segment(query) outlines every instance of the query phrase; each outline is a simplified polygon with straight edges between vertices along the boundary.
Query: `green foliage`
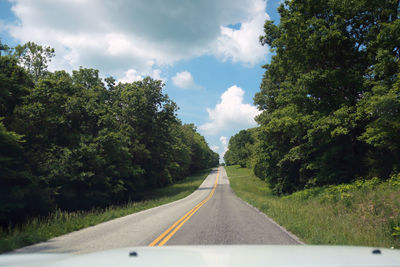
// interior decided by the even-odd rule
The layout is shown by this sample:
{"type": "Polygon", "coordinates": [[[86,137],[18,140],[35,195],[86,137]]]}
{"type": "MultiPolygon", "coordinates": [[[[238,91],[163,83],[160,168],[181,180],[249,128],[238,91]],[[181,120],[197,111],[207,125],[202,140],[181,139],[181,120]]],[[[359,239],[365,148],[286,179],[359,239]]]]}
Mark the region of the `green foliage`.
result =
{"type": "Polygon", "coordinates": [[[228,150],[224,156],[224,160],[227,165],[239,165],[242,167],[251,167],[251,162],[253,147],[255,140],[254,133],[255,135],[255,129],[249,129],[247,130],[242,130],[237,134],[231,137],[229,141],[228,150]]]}
{"type": "Polygon", "coordinates": [[[7,54],[0,57],[0,117],[4,118],[3,123],[8,127],[11,122],[13,118],[14,108],[22,102],[22,97],[29,93],[29,89],[33,86],[33,82],[30,77],[25,71],[22,67],[18,66],[18,62],[15,58],[7,54]]]}
{"type": "Polygon", "coordinates": [[[163,82],[148,77],[133,83],[116,83],[113,78],[101,79],[98,70],[82,68],[72,71],[72,75],[64,71],[47,72],[47,64],[54,55],[54,49],[28,43],[0,57],[0,80],[2,87],[0,98],[0,109],[4,124],[0,124],[2,148],[0,158],[6,163],[0,168],[2,188],[5,197],[0,205],[0,224],[4,225],[21,221],[32,215],[44,215],[56,208],[72,211],[79,210],[87,210],[140,199],[143,191],[157,187],[162,187],[179,181],[196,171],[218,165],[218,155],[209,148],[204,138],[198,133],[193,125],[183,125],[176,117],[177,106],[163,91],[163,82]],[[34,202],[41,203],[36,210],[30,208],[34,202]]]}
{"type": "Polygon", "coordinates": [[[32,42],[29,42],[23,45],[19,45],[14,48],[14,55],[18,60],[19,63],[32,75],[33,79],[37,82],[39,78],[44,77],[48,72],[47,70],[48,64],[54,56],[55,52],[54,48],[47,46],[41,46],[36,44],[32,42]]]}
{"type": "Polygon", "coordinates": [[[381,182],[377,177],[367,180],[357,180],[350,184],[331,185],[324,187],[315,187],[298,191],[292,194],[284,197],[287,198],[293,198],[301,200],[306,200],[311,198],[318,199],[322,202],[336,202],[340,200],[346,200],[350,201],[354,196],[354,194],[358,194],[360,192],[365,192],[374,190],[381,182]]]}
{"type": "MultiPolygon", "coordinates": [[[[257,128],[250,158],[255,175],[269,182],[275,194],[285,194],[314,186],[332,185],[351,182],[361,177],[388,179],[392,172],[400,170],[400,107],[399,56],[400,24],[398,14],[398,1],[392,1],[294,0],[281,5],[278,10],[281,16],[279,25],[267,20],[264,26],[265,35],[260,38],[261,44],[268,44],[275,53],[270,63],[264,66],[266,70],[260,88],[254,99],[256,105],[263,111],[256,119],[261,126],[257,128]]],[[[238,152],[226,155],[232,163],[244,165],[236,159],[238,152]]],[[[246,148],[242,145],[236,151],[246,148]]]]}
{"type": "Polygon", "coordinates": [[[97,208],[87,211],[64,211],[57,209],[47,216],[30,218],[24,223],[5,229],[0,228],[0,253],[13,250],[22,247],[47,240],[51,238],[110,220],[144,210],[165,204],[185,197],[192,193],[199,187],[209,173],[209,170],[203,170],[172,185],[162,188],[153,189],[142,193],[142,200],[137,202],[131,202],[117,206],[113,205],[102,209],[97,208]]]}
{"type": "Polygon", "coordinates": [[[208,146],[203,136],[202,136],[196,132],[196,127],[192,124],[184,125],[184,132],[186,136],[185,141],[186,139],[186,144],[190,145],[191,155],[191,161],[190,170],[196,171],[213,166],[218,166],[219,160],[219,155],[211,150],[208,146]]]}
{"type": "Polygon", "coordinates": [[[389,180],[389,184],[394,187],[400,187],[400,173],[392,175],[390,179],[389,180]]]}
{"type": "Polygon", "coordinates": [[[400,226],[397,226],[393,228],[393,231],[392,236],[400,236],[400,226]]]}
{"type": "Polygon", "coordinates": [[[16,59],[8,54],[0,57],[0,143],[0,224],[4,224],[16,221],[21,221],[27,216],[31,216],[47,212],[47,206],[51,204],[49,193],[45,186],[44,189],[39,178],[30,173],[24,149],[26,143],[23,135],[11,130],[11,125],[15,118],[14,112],[17,106],[21,105],[23,97],[29,93],[29,88],[34,85],[28,74],[26,74],[24,69],[18,66],[16,59]]]}

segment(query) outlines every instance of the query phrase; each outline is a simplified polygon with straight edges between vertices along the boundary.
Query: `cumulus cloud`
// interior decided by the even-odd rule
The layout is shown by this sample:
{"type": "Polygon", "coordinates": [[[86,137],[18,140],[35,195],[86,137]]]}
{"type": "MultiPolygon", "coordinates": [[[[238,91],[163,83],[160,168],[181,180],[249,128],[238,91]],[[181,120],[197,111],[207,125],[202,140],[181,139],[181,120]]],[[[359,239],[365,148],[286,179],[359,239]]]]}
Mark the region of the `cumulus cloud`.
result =
{"type": "Polygon", "coordinates": [[[161,70],[157,69],[154,70],[150,73],[140,72],[140,74],[137,70],[133,69],[129,69],[129,70],[125,72],[123,77],[118,80],[120,82],[125,83],[129,83],[141,80],[145,77],[148,76],[152,77],[152,78],[157,80],[161,80],[165,83],[167,79],[163,77],[161,77],[161,70]]]}
{"type": "Polygon", "coordinates": [[[186,71],[182,71],[184,72],[178,72],[172,79],[173,84],[180,88],[187,89],[197,89],[201,88],[200,86],[195,83],[192,76],[190,72],[186,71]]]}
{"type": "Polygon", "coordinates": [[[227,142],[227,137],[223,136],[221,136],[220,139],[220,141],[224,148],[225,147],[226,147],[228,143],[227,142]]]}
{"type": "Polygon", "coordinates": [[[224,154],[225,154],[228,149],[228,144],[227,137],[223,136],[220,137],[220,142],[221,142],[223,149],[223,153],[222,151],[221,156],[222,158],[224,154]]]}
{"type": "Polygon", "coordinates": [[[125,77],[124,77],[118,81],[125,83],[130,83],[136,81],[142,80],[144,78],[137,72],[138,71],[134,69],[130,69],[126,72],[125,73],[125,77]]]}
{"type": "Polygon", "coordinates": [[[219,147],[220,146],[213,145],[209,147],[211,148],[210,149],[217,153],[218,153],[219,147]]]}
{"type": "Polygon", "coordinates": [[[82,0],[60,1],[38,0],[34,1],[12,0],[12,10],[19,20],[17,24],[7,26],[9,34],[21,42],[31,41],[55,47],[57,55],[50,67],[54,69],[61,68],[69,70],[81,66],[85,66],[97,68],[106,73],[120,78],[124,75],[135,75],[131,70],[135,70],[139,73],[150,73],[155,69],[173,64],[178,61],[204,55],[214,55],[218,58],[246,64],[253,64],[263,60],[267,50],[258,44],[258,37],[262,32],[264,21],[266,4],[265,0],[223,0],[219,1],[209,0],[200,1],[128,0],[82,0]],[[227,25],[241,24],[240,29],[231,29],[227,25]]]}
{"type": "Polygon", "coordinates": [[[262,1],[253,1],[251,8],[253,16],[249,18],[240,24],[240,28],[236,29],[231,27],[223,26],[220,27],[220,34],[216,41],[215,50],[215,55],[223,60],[231,60],[234,62],[242,62],[248,65],[253,65],[258,62],[266,55],[265,48],[259,45],[259,38],[263,33],[263,27],[265,20],[270,18],[265,12],[266,6],[266,2],[262,1]]]}
{"type": "MultiPolygon", "coordinates": [[[[210,135],[214,135],[222,131],[227,130],[237,129],[238,130],[242,129],[256,126],[256,121],[255,123],[254,117],[259,114],[260,111],[253,105],[243,103],[244,90],[239,87],[235,85],[227,89],[221,96],[221,101],[216,105],[214,109],[206,108],[209,116],[209,122],[202,125],[198,128],[204,133],[210,135]]],[[[226,142],[226,138],[221,140],[226,142]]]]}
{"type": "Polygon", "coordinates": [[[226,152],[228,149],[228,140],[226,136],[220,136],[219,140],[221,145],[222,146],[217,145],[213,145],[209,147],[213,150],[213,151],[219,154],[220,161],[223,161],[223,157],[226,152]]]}

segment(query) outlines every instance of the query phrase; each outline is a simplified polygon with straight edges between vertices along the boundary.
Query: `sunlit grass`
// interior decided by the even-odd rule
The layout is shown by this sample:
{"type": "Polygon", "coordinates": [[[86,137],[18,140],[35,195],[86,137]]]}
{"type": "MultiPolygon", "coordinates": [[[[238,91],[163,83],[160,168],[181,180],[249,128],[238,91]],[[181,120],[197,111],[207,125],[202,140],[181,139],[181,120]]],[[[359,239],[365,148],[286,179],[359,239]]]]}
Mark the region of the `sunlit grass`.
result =
{"type": "Polygon", "coordinates": [[[400,248],[400,237],[395,234],[400,224],[400,188],[399,184],[374,180],[363,182],[359,181],[352,184],[304,190],[288,196],[280,197],[273,195],[265,182],[254,176],[250,170],[236,166],[228,166],[226,169],[234,192],[241,198],[268,215],[281,225],[296,235],[307,244],[357,245],[362,246],[393,247],[400,248]]]}
{"type": "Polygon", "coordinates": [[[175,201],[183,198],[189,195],[197,189],[208,174],[210,170],[206,170],[173,185],[164,188],[160,188],[146,193],[148,199],[143,201],[130,203],[120,206],[111,206],[105,209],[95,209],[90,211],[72,212],[64,212],[59,210],[51,214],[47,217],[41,218],[33,218],[23,225],[19,225],[8,229],[0,229],[0,252],[4,252],[16,249],[25,246],[47,240],[51,238],[94,225],[120,217],[151,208],[175,201]]]}

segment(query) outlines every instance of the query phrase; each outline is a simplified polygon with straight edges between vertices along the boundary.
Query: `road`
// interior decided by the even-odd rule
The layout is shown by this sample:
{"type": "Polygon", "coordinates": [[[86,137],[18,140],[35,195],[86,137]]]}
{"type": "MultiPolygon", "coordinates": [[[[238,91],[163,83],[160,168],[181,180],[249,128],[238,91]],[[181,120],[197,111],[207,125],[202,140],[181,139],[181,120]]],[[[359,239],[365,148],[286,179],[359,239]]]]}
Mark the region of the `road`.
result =
{"type": "Polygon", "coordinates": [[[120,218],[52,239],[48,241],[16,250],[16,253],[62,252],[79,254],[117,248],[135,246],[187,245],[244,244],[297,244],[301,243],[297,238],[286,231],[275,223],[265,215],[238,198],[232,191],[224,167],[214,169],[194,193],[183,199],[164,205],[120,218]]]}

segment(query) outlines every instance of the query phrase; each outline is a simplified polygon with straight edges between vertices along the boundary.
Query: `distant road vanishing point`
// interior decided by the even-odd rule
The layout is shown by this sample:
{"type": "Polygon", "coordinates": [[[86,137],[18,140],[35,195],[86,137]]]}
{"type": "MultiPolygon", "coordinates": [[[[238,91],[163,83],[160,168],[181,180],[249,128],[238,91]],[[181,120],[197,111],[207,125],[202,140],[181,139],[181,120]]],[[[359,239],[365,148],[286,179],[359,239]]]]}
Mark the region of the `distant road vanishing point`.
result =
{"type": "Polygon", "coordinates": [[[70,253],[79,254],[124,247],[151,246],[178,245],[213,245],[236,244],[302,244],[299,239],[282,228],[265,215],[237,197],[232,191],[226,172],[222,166],[213,170],[194,193],[183,199],[157,207],[113,220],[91,227],[70,233],[44,242],[19,249],[13,252],[20,253],[70,253]]]}

